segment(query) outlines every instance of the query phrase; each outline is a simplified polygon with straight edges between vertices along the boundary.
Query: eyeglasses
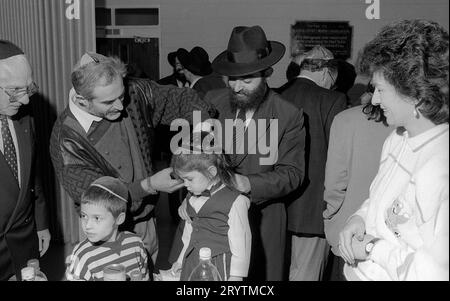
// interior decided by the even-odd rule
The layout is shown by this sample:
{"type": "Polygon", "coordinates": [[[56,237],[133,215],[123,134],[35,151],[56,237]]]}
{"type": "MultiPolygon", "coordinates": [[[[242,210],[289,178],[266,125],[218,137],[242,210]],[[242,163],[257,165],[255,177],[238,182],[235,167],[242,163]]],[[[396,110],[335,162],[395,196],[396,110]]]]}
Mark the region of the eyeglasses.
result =
{"type": "Polygon", "coordinates": [[[36,93],[37,93],[39,89],[38,85],[34,82],[33,81],[30,85],[25,88],[5,88],[0,86],[0,89],[4,91],[4,93],[8,95],[9,97],[9,101],[13,103],[18,101],[26,95],[28,95],[28,97],[30,97],[36,93]]]}

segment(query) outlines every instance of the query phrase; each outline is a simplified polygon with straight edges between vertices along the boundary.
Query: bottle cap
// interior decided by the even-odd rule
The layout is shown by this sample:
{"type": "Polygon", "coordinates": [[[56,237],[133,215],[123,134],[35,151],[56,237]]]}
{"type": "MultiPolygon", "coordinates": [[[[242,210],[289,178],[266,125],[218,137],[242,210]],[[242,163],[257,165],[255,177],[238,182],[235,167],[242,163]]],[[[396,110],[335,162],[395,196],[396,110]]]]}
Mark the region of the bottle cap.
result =
{"type": "Polygon", "coordinates": [[[132,281],[135,280],[140,280],[142,279],[142,275],[140,271],[138,270],[133,270],[130,274],[130,278],[132,281]]]}
{"type": "Polygon", "coordinates": [[[125,266],[118,264],[112,264],[107,266],[106,266],[103,271],[103,275],[104,281],[126,281],[125,266]]]}
{"type": "Polygon", "coordinates": [[[200,249],[199,253],[200,259],[210,259],[211,257],[211,249],[206,247],[204,247],[200,249]]]}
{"type": "Polygon", "coordinates": [[[27,265],[28,267],[32,267],[38,269],[39,269],[40,265],[39,267],[39,260],[37,259],[31,259],[27,261],[27,265]]]}
{"type": "Polygon", "coordinates": [[[35,269],[32,267],[23,267],[21,271],[22,280],[26,281],[33,280],[35,277],[35,269]]]}

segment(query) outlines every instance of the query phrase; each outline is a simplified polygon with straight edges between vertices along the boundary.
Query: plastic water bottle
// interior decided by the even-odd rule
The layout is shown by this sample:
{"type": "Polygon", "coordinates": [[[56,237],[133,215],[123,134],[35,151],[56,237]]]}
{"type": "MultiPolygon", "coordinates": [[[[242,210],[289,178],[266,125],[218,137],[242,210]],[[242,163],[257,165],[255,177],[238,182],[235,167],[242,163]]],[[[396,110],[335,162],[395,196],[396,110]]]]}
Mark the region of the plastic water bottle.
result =
{"type": "Polygon", "coordinates": [[[199,252],[199,263],[194,269],[189,276],[188,281],[222,281],[221,277],[217,269],[211,262],[211,252],[210,248],[201,248],[199,252]]]}
{"type": "Polygon", "coordinates": [[[35,269],[32,267],[28,267],[28,266],[21,269],[21,275],[22,281],[35,281],[35,269]]]}
{"type": "Polygon", "coordinates": [[[103,280],[106,281],[126,281],[126,277],[125,266],[118,264],[113,264],[106,266],[103,270],[103,280]]]}
{"type": "Polygon", "coordinates": [[[34,268],[35,274],[35,280],[33,281],[48,281],[47,277],[46,276],[40,269],[39,260],[37,259],[29,259],[26,266],[34,268]]]}
{"type": "Polygon", "coordinates": [[[138,270],[133,270],[130,274],[130,281],[142,281],[142,275],[140,271],[138,270]]]}

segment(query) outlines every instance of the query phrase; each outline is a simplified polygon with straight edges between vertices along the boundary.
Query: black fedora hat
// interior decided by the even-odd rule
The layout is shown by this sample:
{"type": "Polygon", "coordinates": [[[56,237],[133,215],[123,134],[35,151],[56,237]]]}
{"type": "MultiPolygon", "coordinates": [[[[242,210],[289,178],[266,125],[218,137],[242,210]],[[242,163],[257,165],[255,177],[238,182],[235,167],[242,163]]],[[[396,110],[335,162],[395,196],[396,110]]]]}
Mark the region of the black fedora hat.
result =
{"type": "Polygon", "coordinates": [[[233,28],[227,49],[216,57],[212,64],[213,70],[220,74],[228,76],[243,76],[255,73],[264,70],[278,62],[283,56],[285,52],[285,47],[282,43],[275,41],[268,41],[264,32],[260,26],[253,26],[251,27],[241,26],[233,28]]]}
{"type": "Polygon", "coordinates": [[[168,54],[167,59],[169,63],[172,67],[175,67],[175,60],[177,56],[177,54],[178,52],[183,50],[185,51],[187,50],[183,48],[179,48],[177,51],[171,52],[168,54]]]}
{"type": "Polygon", "coordinates": [[[179,49],[177,52],[177,56],[181,64],[184,68],[188,70],[195,75],[204,76],[208,75],[212,73],[211,64],[209,60],[209,55],[202,47],[196,46],[189,52],[184,49],[179,49]]]}

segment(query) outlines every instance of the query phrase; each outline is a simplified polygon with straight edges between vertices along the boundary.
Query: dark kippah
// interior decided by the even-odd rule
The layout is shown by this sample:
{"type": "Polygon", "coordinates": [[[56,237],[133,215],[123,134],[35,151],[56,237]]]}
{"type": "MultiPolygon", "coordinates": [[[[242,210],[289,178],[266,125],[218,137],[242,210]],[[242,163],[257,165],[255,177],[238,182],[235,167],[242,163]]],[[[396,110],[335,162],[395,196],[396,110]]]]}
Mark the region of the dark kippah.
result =
{"type": "Polygon", "coordinates": [[[16,55],[20,55],[25,53],[17,46],[9,41],[4,40],[0,40],[0,60],[6,59],[16,55]]]}

